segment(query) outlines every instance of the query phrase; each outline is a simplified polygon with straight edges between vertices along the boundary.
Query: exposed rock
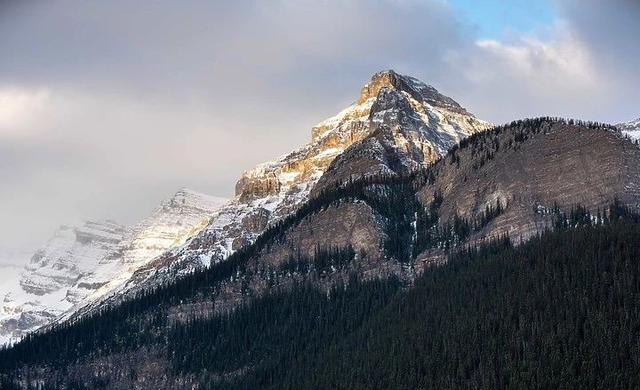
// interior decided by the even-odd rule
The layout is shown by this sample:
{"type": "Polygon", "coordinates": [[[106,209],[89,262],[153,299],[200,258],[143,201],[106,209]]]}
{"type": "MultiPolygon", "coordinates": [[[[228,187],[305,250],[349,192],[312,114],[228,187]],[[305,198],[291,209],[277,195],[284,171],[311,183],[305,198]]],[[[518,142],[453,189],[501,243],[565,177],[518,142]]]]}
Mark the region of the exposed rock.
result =
{"type": "Polygon", "coordinates": [[[430,203],[437,192],[444,200],[440,210],[442,220],[451,220],[454,215],[470,218],[478,217],[488,205],[495,205],[498,200],[506,210],[473,239],[482,239],[507,234],[516,241],[525,240],[551,226],[553,219],[549,212],[556,205],[566,211],[577,205],[582,205],[596,214],[598,209],[605,210],[616,198],[636,210],[640,205],[640,148],[613,132],[601,129],[593,129],[560,123],[547,123],[542,132],[532,135],[524,142],[515,142],[520,128],[514,127],[488,137],[480,137],[477,145],[473,143],[455,152],[455,164],[449,159],[440,162],[435,166],[436,178],[434,184],[426,186],[417,193],[425,204],[430,203]]]}
{"type": "Polygon", "coordinates": [[[451,98],[443,95],[433,87],[423,83],[417,79],[409,76],[401,76],[391,69],[374,74],[370,82],[362,88],[360,97],[357,101],[360,103],[377,96],[381,90],[386,88],[406,92],[415,100],[419,102],[424,102],[439,108],[465,115],[470,115],[467,111],[451,98]]]}

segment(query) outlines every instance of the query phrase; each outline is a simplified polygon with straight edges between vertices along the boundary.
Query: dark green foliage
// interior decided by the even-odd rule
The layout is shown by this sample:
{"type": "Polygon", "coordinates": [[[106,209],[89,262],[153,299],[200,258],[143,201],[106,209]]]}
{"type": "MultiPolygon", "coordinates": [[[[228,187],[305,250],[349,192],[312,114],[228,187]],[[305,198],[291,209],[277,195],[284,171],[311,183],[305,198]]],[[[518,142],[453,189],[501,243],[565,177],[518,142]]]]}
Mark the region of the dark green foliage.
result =
{"type": "Polygon", "coordinates": [[[328,250],[317,248],[314,255],[313,262],[315,271],[320,274],[324,274],[333,272],[336,270],[341,270],[353,260],[355,256],[355,252],[351,246],[344,248],[339,248],[331,250],[328,250]]]}
{"type": "Polygon", "coordinates": [[[399,289],[400,284],[395,279],[362,283],[353,278],[347,286],[336,288],[327,296],[311,286],[301,286],[289,293],[277,294],[260,299],[233,313],[208,319],[198,319],[171,329],[169,337],[169,355],[175,372],[181,374],[194,374],[202,376],[205,382],[216,381],[220,373],[251,372],[242,383],[243,388],[259,388],[277,378],[284,378],[290,375],[289,371],[292,364],[306,364],[314,359],[315,354],[323,349],[323,344],[338,341],[361,327],[362,323],[385,307],[399,289]]]}
{"type": "MultiPolygon", "coordinates": [[[[343,388],[348,389],[383,388],[405,389],[422,388],[607,388],[635,389],[640,385],[640,227],[625,207],[617,205],[613,224],[583,226],[546,233],[516,248],[506,239],[453,255],[445,265],[428,269],[412,288],[403,292],[396,280],[361,283],[355,280],[327,295],[305,285],[255,301],[228,315],[196,320],[171,328],[166,343],[174,374],[193,375],[211,388],[343,388]]],[[[64,339],[55,338],[61,345],[48,347],[60,353],[64,339]]],[[[91,332],[81,336],[90,339],[91,332]]]]}
{"type": "Polygon", "coordinates": [[[422,207],[418,207],[416,215],[416,234],[415,243],[413,247],[413,256],[415,257],[422,252],[427,249],[435,247],[439,241],[439,236],[438,227],[439,217],[438,212],[443,200],[442,196],[440,194],[436,193],[428,208],[422,207]]]}
{"type": "Polygon", "coordinates": [[[580,205],[573,206],[568,214],[562,210],[555,203],[551,211],[555,218],[554,226],[558,229],[576,227],[590,225],[595,225],[624,220],[636,223],[640,223],[640,214],[635,213],[615,198],[613,203],[605,210],[598,210],[595,216],[587,209],[580,205]]]}
{"type": "MultiPolygon", "coordinates": [[[[242,357],[213,359],[208,362],[212,370],[248,368],[240,377],[216,384],[216,388],[366,389],[371,388],[410,389],[420,388],[475,389],[543,388],[636,389],[640,384],[640,225],[623,222],[607,226],[587,226],[544,234],[517,248],[505,240],[454,255],[446,265],[427,270],[412,289],[396,296],[373,315],[363,306],[338,299],[330,313],[341,313],[332,319],[336,329],[323,320],[321,330],[307,338],[302,331],[289,338],[289,329],[313,327],[319,321],[300,308],[285,313],[277,310],[278,318],[271,318],[268,309],[261,313],[249,311],[225,319],[219,318],[208,324],[216,329],[243,329],[257,321],[260,325],[251,333],[240,336],[229,330],[231,335],[239,339],[232,348],[225,343],[231,342],[224,331],[213,332],[214,348],[204,343],[206,349],[220,356],[234,350],[242,357]],[[259,335],[281,326],[284,332],[269,335],[285,342],[273,348],[270,357],[261,359],[262,354],[253,355],[249,352],[264,342],[259,335]],[[354,317],[364,320],[354,327],[344,327],[344,321],[354,317]],[[323,338],[325,334],[340,336],[323,338]]],[[[199,344],[196,334],[206,334],[212,329],[199,322],[198,330],[182,335],[199,344]]],[[[346,295],[358,302],[358,295],[369,296],[367,285],[360,285],[346,295]]],[[[273,299],[283,306],[296,305],[296,293],[289,298],[282,296],[273,299]]],[[[178,363],[177,368],[187,370],[194,365],[200,370],[199,363],[178,363]]]]}
{"type": "Polygon", "coordinates": [[[313,257],[309,258],[300,254],[293,256],[279,267],[279,270],[284,273],[291,273],[306,274],[312,271],[317,272],[320,276],[345,269],[355,258],[355,252],[351,246],[344,248],[340,248],[326,249],[318,247],[315,249],[313,257]]]}
{"type": "Polygon", "coordinates": [[[426,250],[436,248],[447,250],[454,248],[464,242],[471,234],[480,230],[486,226],[504,211],[505,207],[504,208],[498,199],[495,206],[487,206],[484,212],[480,214],[478,218],[470,221],[455,214],[452,221],[443,223],[440,221],[439,210],[443,200],[440,194],[435,194],[434,198],[427,209],[419,206],[416,212],[415,235],[415,242],[413,248],[413,254],[414,258],[419,254],[426,250]]]}

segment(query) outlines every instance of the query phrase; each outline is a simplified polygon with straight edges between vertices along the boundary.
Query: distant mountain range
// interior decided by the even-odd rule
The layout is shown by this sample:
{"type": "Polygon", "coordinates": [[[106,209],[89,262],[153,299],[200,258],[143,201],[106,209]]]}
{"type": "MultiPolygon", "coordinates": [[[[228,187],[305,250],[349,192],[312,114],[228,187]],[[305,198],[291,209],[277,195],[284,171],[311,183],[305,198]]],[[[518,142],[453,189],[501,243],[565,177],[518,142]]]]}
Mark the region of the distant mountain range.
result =
{"type": "Polygon", "coordinates": [[[135,226],[125,227],[111,221],[87,221],[81,226],[62,226],[42,249],[37,250],[18,278],[7,282],[2,289],[2,305],[0,309],[0,343],[18,341],[25,333],[33,331],[56,320],[61,320],[88,304],[121,287],[135,271],[169,249],[180,245],[206,225],[210,216],[226,199],[215,198],[186,189],[182,189],[155,209],[152,214],[135,226]]]}

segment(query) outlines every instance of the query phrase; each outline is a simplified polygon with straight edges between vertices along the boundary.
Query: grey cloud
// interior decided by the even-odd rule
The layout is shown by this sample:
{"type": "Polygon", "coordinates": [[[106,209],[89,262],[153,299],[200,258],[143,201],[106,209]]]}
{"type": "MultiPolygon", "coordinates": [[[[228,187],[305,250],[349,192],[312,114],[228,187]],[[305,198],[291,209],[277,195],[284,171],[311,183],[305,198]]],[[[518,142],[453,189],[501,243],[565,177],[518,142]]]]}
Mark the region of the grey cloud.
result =
{"type": "Polygon", "coordinates": [[[439,0],[240,1],[58,1],[42,2],[0,2],[0,92],[11,87],[29,92],[47,89],[51,101],[18,133],[0,128],[0,177],[5,185],[0,192],[0,247],[41,242],[56,225],[85,218],[112,218],[129,223],[145,215],[162,198],[184,185],[216,195],[231,195],[234,181],[242,170],[294,148],[308,140],[310,127],[353,101],[362,85],[374,71],[390,67],[433,84],[484,119],[500,122],[523,116],[548,113],[611,120],[634,111],[636,76],[631,70],[640,57],[636,48],[626,49],[637,26],[624,26],[639,20],[625,16],[611,33],[603,27],[619,14],[602,12],[602,3],[561,1],[557,5],[568,26],[566,36],[542,42],[549,52],[525,40],[499,43],[493,50],[477,45],[474,29],[439,0]],[[559,70],[555,55],[571,40],[588,54],[588,67],[597,77],[553,81],[559,70]],[[514,60],[512,49],[524,50],[529,70],[524,72],[514,60]],[[605,46],[607,39],[619,41],[615,48],[605,46]],[[628,60],[611,60],[626,53],[628,60]],[[599,58],[598,52],[607,53],[608,59],[599,58]],[[602,88],[601,96],[589,97],[602,88]]]}
{"type": "Polygon", "coordinates": [[[640,108],[638,104],[640,100],[640,47],[638,40],[640,33],[640,2],[633,0],[556,0],[564,18],[580,40],[588,45],[600,74],[607,78],[608,86],[614,93],[609,104],[611,120],[631,119],[640,116],[640,108]]]}

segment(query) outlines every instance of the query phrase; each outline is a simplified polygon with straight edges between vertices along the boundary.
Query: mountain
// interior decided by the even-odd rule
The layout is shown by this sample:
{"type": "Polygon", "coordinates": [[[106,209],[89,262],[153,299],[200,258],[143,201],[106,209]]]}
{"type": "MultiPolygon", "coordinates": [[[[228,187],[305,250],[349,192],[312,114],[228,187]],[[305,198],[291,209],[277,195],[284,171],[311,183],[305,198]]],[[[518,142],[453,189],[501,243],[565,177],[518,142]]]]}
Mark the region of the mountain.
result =
{"type": "Polygon", "coordinates": [[[640,141],[640,118],[631,121],[618,124],[616,126],[622,133],[630,138],[635,141],[640,141]]]}
{"type": "Polygon", "coordinates": [[[150,286],[165,283],[199,268],[221,261],[240,248],[251,243],[270,225],[288,216],[320,189],[351,176],[355,178],[378,174],[403,174],[428,165],[440,157],[464,138],[489,128],[491,124],[477,119],[452,99],[414,78],[389,70],[374,74],[361,91],[357,101],[341,112],[313,127],[311,142],[293,152],[243,173],[236,185],[236,197],[227,203],[189,190],[181,190],[137,226],[129,228],[110,222],[89,222],[81,227],[63,227],[46,247],[36,253],[16,286],[4,296],[4,305],[0,315],[0,341],[16,340],[26,333],[53,322],[60,322],[101,308],[105,301],[122,299],[150,286]],[[347,148],[365,139],[368,143],[361,153],[347,148]],[[344,160],[350,161],[345,172],[344,160]]]}
{"type": "Polygon", "coordinates": [[[292,214],[306,201],[324,188],[351,178],[359,178],[375,175],[400,175],[428,166],[465,138],[488,129],[492,125],[476,118],[452,99],[443,95],[434,88],[412,77],[398,74],[392,70],[377,72],[362,88],[356,101],[338,114],[319,123],[311,129],[311,141],[302,147],[275,160],[264,163],[242,174],[235,187],[236,197],[215,212],[208,226],[182,246],[171,250],[137,271],[123,289],[112,295],[115,300],[153,284],[164,283],[201,267],[220,262],[239,249],[253,242],[269,226],[292,214]]]}
{"type": "Polygon", "coordinates": [[[125,227],[111,221],[88,221],[78,227],[62,226],[48,243],[34,254],[18,279],[3,289],[2,302],[0,309],[0,343],[18,340],[22,336],[52,322],[63,319],[106,294],[117,289],[130,278],[135,271],[168,249],[182,244],[206,225],[211,214],[227,200],[212,197],[182,188],[171,198],[165,201],[146,218],[133,227],[125,227]]]}
{"type": "MultiPolygon", "coordinates": [[[[328,184],[289,215],[272,224],[250,244],[243,246],[226,259],[97,310],[29,336],[10,350],[0,351],[0,371],[8,381],[24,383],[24,378],[37,379],[53,386],[72,385],[94,388],[189,388],[198,387],[243,388],[325,383],[327,387],[365,387],[369,380],[389,385],[395,380],[401,388],[421,387],[423,383],[442,383],[449,372],[467,372],[451,387],[508,387],[508,383],[561,383],[578,380],[583,369],[590,379],[579,387],[600,387],[616,378],[627,383],[635,369],[615,369],[598,376],[581,361],[583,354],[638,361],[636,347],[623,347],[637,338],[640,321],[632,303],[636,294],[638,211],[640,203],[640,149],[610,125],[540,118],[518,121],[470,136],[434,163],[412,172],[391,170],[356,178],[317,180],[328,184]],[[461,250],[471,258],[465,263],[448,263],[461,250]],[[402,355],[402,367],[383,357],[402,355]],[[532,366],[541,361],[554,363],[541,371],[532,366]],[[607,349],[596,340],[613,340],[607,349]],[[576,368],[562,374],[566,363],[576,368]]],[[[368,145],[382,145],[394,128],[382,127],[346,148],[342,154],[355,156],[355,172],[368,145]]],[[[407,148],[382,148],[370,155],[402,166],[407,148]]],[[[347,171],[349,159],[334,159],[322,176],[347,171]]]]}

